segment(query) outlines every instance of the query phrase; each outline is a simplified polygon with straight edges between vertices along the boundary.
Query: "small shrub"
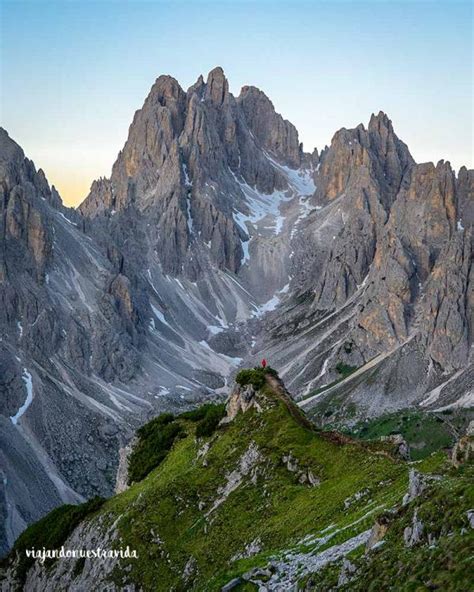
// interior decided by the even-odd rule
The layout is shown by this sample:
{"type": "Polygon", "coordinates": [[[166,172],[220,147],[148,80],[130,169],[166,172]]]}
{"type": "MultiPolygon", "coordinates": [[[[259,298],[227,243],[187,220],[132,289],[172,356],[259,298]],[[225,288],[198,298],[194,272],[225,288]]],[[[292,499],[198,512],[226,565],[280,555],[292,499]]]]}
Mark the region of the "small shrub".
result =
{"type": "Polygon", "coordinates": [[[345,364],[346,363],[340,362],[336,365],[336,371],[344,378],[348,377],[351,374],[356,370],[357,370],[357,367],[345,364]]]}
{"type": "Polygon", "coordinates": [[[138,437],[146,437],[154,432],[157,427],[167,425],[174,421],[175,418],[173,414],[169,413],[163,413],[158,416],[154,418],[149,422],[137,430],[138,437]]]}
{"type": "Polygon", "coordinates": [[[256,367],[253,369],[244,369],[239,371],[236,377],[236,381],[239,385],[244,386],[250,384],[257,390],[261,389],[265,383],[265,377],[267,373],[273,376],[279,376],[276,370],[268,366],[264,368],[262,367],[256,367]]]}
{"type": "Polygon", "coordinates": [[[130,456],[128,471],[128,483],[140,481],[144,478],[165,459],[176,438],[183,433],[182,427],[175,420],[173,414],[165,413],[155,418],[137,431],[139,439],[130,456]]]}
{"type": "Polygon", "coordinates": [[[213,405],[207,406],[208,408],[204,417],[198,422],[196,429],[196,435],[198,438],[203,437],[208,437],[212,435],[215,431],[219,423],[223,417],[225,413],[225,404],[219,405],[213,405]]]}

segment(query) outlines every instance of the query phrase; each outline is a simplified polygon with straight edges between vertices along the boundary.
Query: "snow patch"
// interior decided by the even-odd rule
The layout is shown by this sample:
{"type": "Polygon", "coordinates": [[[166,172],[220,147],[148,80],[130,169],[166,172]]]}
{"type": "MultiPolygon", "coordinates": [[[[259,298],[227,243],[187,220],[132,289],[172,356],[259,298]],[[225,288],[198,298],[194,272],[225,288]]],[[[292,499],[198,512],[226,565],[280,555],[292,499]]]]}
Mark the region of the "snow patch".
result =
{"type": "Polygon", "coordinates": [[[272,297],[272,298],[262,305],[256,308],[258,309],[253,313],[253,316],[257,317],[261,317],[262,316],[266,313],[275,310],[279,303],[280,303],[280,299],[277,294],[272,297]]]}
{"type": "Polygon", "coordinates": [[[241,266],[245,264],[246,262],[250,260],[249,246],[250,240],[250,239],[246,241],[241,241],[242,251],[243,249],[243,255],[241,261],[241,266]]]}
{"type": "MultiPolygon", "coordinates": [[[[163,313],[152,304],[151,303],[151,307],[154,314],[159,321],[170,328],[172,328],[166,320],[163,313]]],[[[154,326],[154,321],[153,324],[154,326]]]]}
{"type": "Polygon", "coordinates": [[[170,394],[170,390],[166,387],[159,387],[158,393],[153,396],[157,399],[161,396],[165,396],[170,394]]]}
{"type": "Polygon", "coordinates": [[[66,217],[62,212],[58,212],[58,213],[65,221],[74,226],[77,226],[77,223],[73,222],[66,217]]]}
{"type": "Polygon", "coordinates": [[[14,425],[17,425],[18,421],[24,414],[27,410],[31,404],[33,400],[33,390],[32,377],[26,368],[24,368],[22,378],[25,384],[27,392],[27,396],[25,401],[23,405],[19,408],[17,412],[14,416],[10,416],[10,419],[14,425]]]}
{"type": "Polygon", "coordinates": [[[251,315],[258,318],[269,312],[274,311],[280,303],[281,301],[279,294],[286,294],[289,290],[290,286],[288,282],[284,287],[279,290],[274,296],[265,303],[257,307],[255,312],[251,315]]]}
{"type": "Polygon", "coordinates": [[[187,200],[187,224],[188,230],[190,234],[193,232],[193,221],[191,211],[191,202],[189,194],[188,193],[187,200]]]}
{"type": "Polygon", "coordinates": [[[185,163],[183,163],[182,168],[185,179],[185,185],[188,187],[192,187],[193,184],[189,177],[187,167],[185,163]]]}
{"type": "Polygon", "coordinates": [[[306,196],[312,195],[315,191],[316,187],[312,175],[313,171],[310,169],[292,169],[286,165],[282,165],[274,160],[268,153],[264,151],[266,157],[274,167],[281,171],[287,178],[289,183],[298,194],[306,196]]]}

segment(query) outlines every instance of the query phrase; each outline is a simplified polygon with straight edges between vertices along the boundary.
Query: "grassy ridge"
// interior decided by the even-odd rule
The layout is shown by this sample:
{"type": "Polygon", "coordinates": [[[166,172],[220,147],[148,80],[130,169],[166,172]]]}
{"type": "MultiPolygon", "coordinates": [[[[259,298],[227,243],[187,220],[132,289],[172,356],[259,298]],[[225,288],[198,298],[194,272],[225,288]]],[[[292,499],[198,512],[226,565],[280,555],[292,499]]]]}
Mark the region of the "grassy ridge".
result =
{"type": "Polygon", "coordinates": [[[105,498],[96,497],[80,505],[64,505],[56,508],[39,521],[29,526],[18,538],[11,552],[11,556],[16,556],[19,560],[18,574],[23,582],[27,571],[34,564],[34,559],[26,556],[26,551],[31,549],[40,550],[44,548],[51,550],[60,549],[75,527],[86,518],[94,514],[103,506],[105,498]]]}
{"type": "MultiPolygon", "coordinates": [[[[130,581],[138,582],[147,590],[157,590],[153,587],[158,580],[162,590],[176,589],[217,590],[231,578],[256,565],[263,565],[269,557],[306,536],[333,523],[347,525],[366,515],[366,503],[370,498],[371,508],[384,507],[402,497],[407,481],[407,471],[404,465],[386,457],[369,453],[360,445],[341,445],[307,430],[294,421],[287,406],[265,385],[261,392],[270,404],[261,415],[253,410],[239,416],[227,427],[219,427],[204,460],[198,455],[207,439],[195,440],[195,424],[187,423],[188,437],[176,440],[165,460],[141,482],[107,502],[104,510],[112,520],[121,515],[118,527],[124,541],[138,550],[140,560],[131,562],[130,581]],[[241,485],[213,510],[230,473],[240,466],[240,460],[252,442],[261,454],[254,471],[243,477],[241,485]],[[281,459],[291,451],[302,469],[310,469],[322,482],[317,488],[298,483],[298,475],[289,471],[281,459]],[[232,560],[252,541],[257,541],[262,550],[254,557],[232,560]],[[368,490],[368,498],[345,510],[344,501],[362,488],[368,490]],[[182,574],[191,557],[197,567],[187,583],[183,581],[182,574]],[[153,533],[158,534],[162,545],[152,544],[153,533]],[[385,489],[380,487],[380,482],[387,483],[385,489]],[[164,553],[169,561],[163,561],[164,553]]],[[[371,514],[357,525],[354,532],[368,527],[375,517],[371,514]]]]}
{"type": "MultiPolygon", "coordinates": [[[[224,411],[223,405],[207,405],[179,416],[161,415],[141,429],[130,467],[138,477],[128,490],[107,500],[103,505],[82,510],[86,519],[93,512],[99,513],[98,527],[102,530],[114,526],[120,536],[112,545],[127,546],[137,551],[139,559],[123,560],[109,577],[121,589],[131,583],[147,592],[189,591],[218,592],[225,583],[255,567],[266,567],[270,560],[277,561],[290,550],[300,553],[316,552],[309,536],[319,538],[317,552],[346,541],[370,528],[377,516],[398,505],[407,489],[409,464],[391,457],[385,443],[358,441],[335,432],[324,432],[308,429],[306,418],[288,397],[283,385],[275,375],[260,368],[239,373],[240,385],[259,385],[258,404],[225,425],[219,423],[224,411]],[[310,474],[319,482],[314,486],[301,476],[310,474]],[[327,531],[332,537],[324,541],[327,531]]],[[[436,486],[443,487],[435,495],[428,491],[422,517],[451,553],[446,561],[425,548],[407,551],[403,545],[403,529],[412,521],[413,505],[396,514],[385,544],[374,556],[377,562],[369,565],[360,546],[350,555],[360,572],[360,587],[351,589],[390,590],[390,581],[401,582],[404,561],[421,574],[413,586],[396,590],[425,590],[420,583],[430,576],[423,561],[431,558],[439,568],[441,582],[448,591],[447,583],[459,586],[464,581],[456,553],[464,561],[466,539],[459,539],[460,529],[465,527],[465,507],[474,503],[467,490],[468,472],[463,486],[459,476],[468,469],[446,469],[446,456],[439,452],[415,463],[418,471],[442,473],[448,476],[436,486]],[[446,517],[447,531],[434,528],[442,524],[446,517]],[[372,579],[379,587],[364,588],[372,579]]],[[[330,590],[339,577],[340,565],[334,564],[316,575],[306,576],[306,584],[316,590],[330,590]]],[[[40,529],[27,530],[30,547],[45,540],[40,529]]],[[[75,517],[54,538],[55,542],[68,534],[77,521],[75,517]]],[[[46,524],[53,524],[61,515],[48,515],[46,524]]],[[[78,562],[74,571],[79,578],[84,565],[78,562]]],[[[241,590],[252,590],[252,584],[242,584],[241,590]]]]}

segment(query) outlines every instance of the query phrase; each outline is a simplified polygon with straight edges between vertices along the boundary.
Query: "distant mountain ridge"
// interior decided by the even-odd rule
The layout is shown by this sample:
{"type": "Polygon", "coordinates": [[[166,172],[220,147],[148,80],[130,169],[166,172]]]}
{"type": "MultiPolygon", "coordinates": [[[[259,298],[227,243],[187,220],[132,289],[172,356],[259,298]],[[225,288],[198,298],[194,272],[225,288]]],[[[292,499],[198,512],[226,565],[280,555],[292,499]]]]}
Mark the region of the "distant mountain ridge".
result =
{"type": "Polygon", "coordinates": [[[0,546],[5,551],[24,527],[57,504],[112,492],[119,448],[145,418],[165,409],[177,410],[224,395],[228,379],[243,362],[264,356],[270,359],[302,406],[320,422],[345,423],[416,405],[428,410],[449,406],[472,406],[474,394],[473,339],[474,270],[472,265],[474,172],[461,168],[457,176],[447,162],[416,164],[385,113],[372,116],[367,128],[341,129],[321,154],[303,152],[295,127],[276,113],[270,100],[256,87],[244,87],[237,98],[230,93],[222,68],[216,68],[185,92],[171,76],[160,76],[131,124],[127,140],[108,178],[96,181],[78,211],[64,208],[58,195],[3,129],[0,134],[0,176],[2,191],[2,248],[0,252],[0,362],[1,366],[0,435],[0,508],[5,524],[0,546]],[[27,376],[31,376],[32,398],[16,424],[10,420],[27,401],[27,376]]]}

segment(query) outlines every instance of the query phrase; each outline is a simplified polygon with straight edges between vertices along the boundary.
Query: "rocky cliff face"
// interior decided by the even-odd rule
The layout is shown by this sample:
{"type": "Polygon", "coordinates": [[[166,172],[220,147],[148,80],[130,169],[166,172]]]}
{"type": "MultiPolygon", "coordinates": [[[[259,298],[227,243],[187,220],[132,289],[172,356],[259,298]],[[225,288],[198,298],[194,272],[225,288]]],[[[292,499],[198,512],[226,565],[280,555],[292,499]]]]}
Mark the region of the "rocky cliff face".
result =
{"type": "Polygon", "coordinates": [[[330,147],[322,152],[313,201],[318,211],[310,215],[301,229],[294,260],[298,269],[293,295],[279,313],[269,317],[264,345],[267,355],[283,365],[286,379],[306,397],[301,405],[322,409],[334,421],[331,408],[357,406],[364,414],[407,406],[417,402],[428,406],[454,403],[453,395],[456,388],[465,395],[462,404],[472,404],[474,379],[472,372],[472,228],[473,172],[462,169],[457,177],[447,162],[415,164],[406,147],[396,136],[386,114],[371,117],[368,129],[342,130],[336,134],[330,147]]]}
{"type": "Polygon", "coordinates": [[[129,438],[130,430],[148,415],[164,409],[178,409],[223,392],[228,379],[245,359],[268,357],[305,408],[332,422],[335,408],[343,421],[355,413],[359,418],[418,404],[428,408],[472,404],[474,378],[472,345],[474,290],[472,254],[474,172],[462,168],[456,176],[448,163],[416,164],[385,114],[372,115],[368,127],[337,131],[330,146],[320,152],[304,153],[295,127],[276,113],[270,100],[256,87],[244,87],[237,98],[232,95],[222,69],[216,68],[186,91],[171,76],[159,76],[130,126],[128,138],[108,178],[98,179],[77,212],[63,207],[58,194],[3,130],[0,135],[0,183],[2,198],[0,269],[1,458],[0,510],[6,520],[1,549],[8,548],[25,525],[59,502],[112,492],[119,447],[129,438]]]}
{"type": "Polygon", "coordinates": [[[146,216],[147,223],[143,230],[154,246],[164,270],[172,274],[185,273],[195,279],[202,269],[199,260],[192,256],[195,241],[201,247],[207,245],[211,261],[220,268],[235,272],[239,270],[243,255],[242,240],[249,240],[246,231],[235,219],[233,212],[244,199],[237,178],[264,193],[271,194],[277,189],[288,189],[288,182],[263,151],[267,151],[282,164],[300,167],[301,155],[296,128],[276,114],[270,101],[257,89],[244,88],[236,100],[229,91],[228,84],[221,67],[210,72],[205,84],[201,77],[186,93],[171,76],[160,76],[153,86],[141,110],[136,113],[125,145],[114,165],[110,180],[103,179],[93,184],[91,192],[79,210],[90,218],[119,214],[128,208],[134,208],[146,216]]]}
{"type": "Polygon", "coordinates": [[[110,480],[113,476],[119,427],[126,430],[127,419],[116,415],[110,407],[110,399],[99,385],[109,375],[128,379],[134,374],[136,361],[130,337],[124,330],[108,287],[113,275],[111,267],[89,238],[82,234],[80,216],[64,208],[54,187],[50,188],[43,174],[24,155],[22,150],[1,129],[0,134],[0,172],[2,199],[0,274],[0,384],[1,388],[0,409],[0,501],[1,523],[0,548],[5,551],[24,527],[60,502],[75,502],[99,492],[105,494],[111,491],[110,480]]]}

